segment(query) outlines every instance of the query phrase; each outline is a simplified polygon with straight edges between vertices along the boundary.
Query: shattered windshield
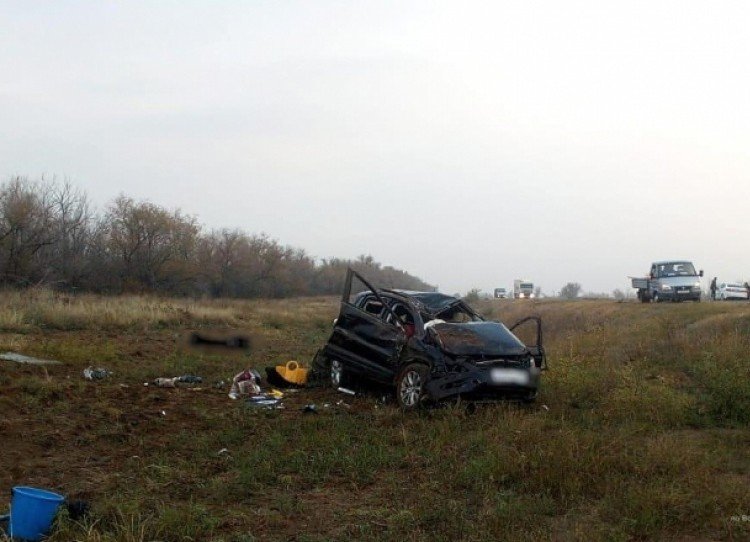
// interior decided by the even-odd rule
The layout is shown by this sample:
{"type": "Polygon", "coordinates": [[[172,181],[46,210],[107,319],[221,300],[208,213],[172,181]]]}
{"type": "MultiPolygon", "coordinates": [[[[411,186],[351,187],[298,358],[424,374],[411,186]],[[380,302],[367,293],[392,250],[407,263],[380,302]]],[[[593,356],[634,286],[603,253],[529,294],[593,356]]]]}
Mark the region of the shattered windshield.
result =
{"type": "Polygon", "coordinates": [[[458,301],[442,311],[436,317],[449,323],[463,323],[475,321],[480,321],[481,319],[475,315],[472,311],[461,302],[458,301]]]}

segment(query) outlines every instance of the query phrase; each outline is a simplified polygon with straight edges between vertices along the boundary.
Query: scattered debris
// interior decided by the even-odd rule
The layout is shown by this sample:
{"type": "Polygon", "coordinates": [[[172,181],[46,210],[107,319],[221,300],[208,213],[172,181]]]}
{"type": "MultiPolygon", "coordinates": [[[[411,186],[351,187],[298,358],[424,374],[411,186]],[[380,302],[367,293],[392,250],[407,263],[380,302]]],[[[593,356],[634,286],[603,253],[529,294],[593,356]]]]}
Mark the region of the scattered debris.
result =
{"type": "Polygon", "coordinates": [[[112,375],[114,373],[104,368],[90,366],[84,370],[83,373],[84,378],[88,380],[99,380],[104,379],[112,375]]]}
{"type": "Polygon", "coordinates": [[[542,407],[545,411],[549,411],[549,407],[545,404],[543,404],[542,407]]]}
{"type": "Polygon", "coordinates": [[[199,384],[203,382],[202,377],[193,375],[182,375],[184,376],[177,377],[175,381],[176,383],[195,384],[199,384]]]}
{"type": "Polygon", "coordinates": [[[300,410],[304,413],[318,413],[317,408],[315,404],[307,404],[300,410]]]}
{"type": "Polygon", "coordinates": [[[176,386],[175,382],[176,378],[165,378],[161,377],[156,379],[150,383],[144,383],[145,387],[151,385],[156,387],[165,388],[175,388],[176,386]]]}
{"type": "Polygon", "coordinates": [[[269,383],[280,387],[303,386],[306,384],[308,376],[308,369],[301,367],[297,361],[292,360],[283,365],[278,365],[274,367],[267,367],[266,372],[269,383]]]}
{"type": "MultiPolygon", "coordinates": [[[[161,388],[173,388],[178,387],[177,384],[186,384],[190,385],[200,383],[203,381],[202,377],[191,375],[185,375],[183,376],[168,378],[163,377],[157,378],[153,381],[144,383],[144,387],[149,385],[161,388]]],[[[197,391],[202,388],[189,388],[197,391]]]]}
{"type": "Polygon", "coordinates": [[[55,516],[59,507],[64,505],[65,497],[49,490],[25,486],[16,486],[11,489],[11,511],[9,521],[9,533],[13,540],[25,540],[29,542],[41,541],[51,532],[55,516]]]}
{"type": "Polygon", "coordinates": [[[233,400],[242,395],[248,395],[253,393],[258,394],[261,390],[260,386],[261,380],[260,374],[255,369],[247,369],[238,374],[233,378],[233,382],[228,395],[233,400]]]}
{"type": "Polygon", "coordinates": [[[57,365],[62,363],[60,361],[52,360],[48,360],[31,357],[16,353],[10,352],[7,352],[0,354],[0,360],[10,361],[20,363],[35,365],[57,365]]]}
{"type": "Polygon", "coordinates": [[[220,456],[221,456],[225,454],[229,455],[230,453],[229,449],[227,448],[222,448],[222,449],[218,451],[217,455],[220,456]]]}
{"type": "Polygon", "coordinates": [[[267,394],[258,394],[247,398],[245,402],[246,406],[266,408],[269,409],[277,409],[284,408],[282,403],[280,399],[276,398],[271,395],[267,394]]]}
{"type": "Polygon", "coordinates": [[[353,396],[357,395],[355,394],[357,393],[353,390],[346,388],[342,387],[338,387],[337,390],[337,391],[353,396]]]}

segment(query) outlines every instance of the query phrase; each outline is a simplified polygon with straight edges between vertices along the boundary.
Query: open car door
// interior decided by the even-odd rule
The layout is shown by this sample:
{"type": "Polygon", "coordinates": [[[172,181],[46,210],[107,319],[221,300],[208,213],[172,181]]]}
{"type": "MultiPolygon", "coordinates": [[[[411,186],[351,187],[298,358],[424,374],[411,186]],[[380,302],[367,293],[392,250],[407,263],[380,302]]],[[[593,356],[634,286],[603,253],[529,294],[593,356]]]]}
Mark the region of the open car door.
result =
{"type": "Polygon", "coordinates": [[[341,360],[348,372],[358,373],[368,378],[384,382],[392,382],[398,365],[399,355],[406,341],[405,331],[389,304],[374,287],[369,284],[363,277],[350,268],[348,269],[338,317],[334,325],[333,333],[326,346],[326,355],[330,358],[341,360]],[[371,299],[367,309],[353,305],[352,296],[360,291],[353,291],[353,285],[356,280],[370,292],[371,299]]]}
{"type": "Polygon", "coordinates": [[[543,345],[543,335],[541,318],[537,316],[530,316],[522,319],[517,322],[510,327],[510,331],[517,335],[516,329],[528,326],[535,325],[535,344],[533,345],[526,344],[527,349],[529,350],[534,360],[536,367],[542,370],[546,370],[547,368],[546,354],[543,345]]]}

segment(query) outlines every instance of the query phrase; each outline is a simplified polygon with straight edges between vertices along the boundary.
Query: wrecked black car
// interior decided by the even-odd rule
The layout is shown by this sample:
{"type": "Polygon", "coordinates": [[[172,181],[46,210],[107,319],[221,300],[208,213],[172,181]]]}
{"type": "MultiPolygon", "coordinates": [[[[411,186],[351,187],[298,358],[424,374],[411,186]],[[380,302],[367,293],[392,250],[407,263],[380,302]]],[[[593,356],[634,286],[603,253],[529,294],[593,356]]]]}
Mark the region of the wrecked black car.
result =
{"type": "Polygon", "coordinates": [[[425,403],[460,397],[471,400],[510,398],[531,402],[536,398],[541,371],[547,367],[542,341],[541,319],[529,316],[509,328],[498,322],[486,321],[460,299],[435,292],[417,292],[374,288],[361,275],[350,269],[347,275],[339,314],[328,342],[319,354],[319,360],[324,365],[330,385],[337,388],[365,380],[395,386],[397,401],[404,410],[414,409],[425,403]],[[535,326],[536,346],[527,346],[515,336],[512,330],[527,323],[535,326]],[[359,294],[353,284],[356,280],[363,285],[359,294]]]}

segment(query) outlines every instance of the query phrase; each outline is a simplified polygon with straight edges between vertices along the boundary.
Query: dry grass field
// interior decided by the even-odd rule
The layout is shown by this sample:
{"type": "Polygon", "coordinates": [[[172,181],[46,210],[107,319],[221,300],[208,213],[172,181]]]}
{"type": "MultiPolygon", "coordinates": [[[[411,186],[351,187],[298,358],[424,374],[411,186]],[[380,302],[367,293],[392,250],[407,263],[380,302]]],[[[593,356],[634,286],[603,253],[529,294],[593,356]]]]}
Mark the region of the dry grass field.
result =
{"type": "Polygon", "coordinates": [[[530,313],[543,316],[549,365],[537,404],[529,407],[510,404],[482,405],[472,414],[460,405],[406,415],[374,393],[351,397],[322,388],[286,394],[284,410],[257,411],[227,397],[228,388],[211,386],[247,367],[264,368],[293,358],[307,362],[326,339],[337,310],[337,299],[313,298],[272,301],[197,301],[131,297],[62,296],[46,291],[0,293],[0,349],[61,361],[61,365],[42,367],[0,362],[0,485],[7,498],[13,485],[46,487],[92,503],[91,515],[81,523],[61,516],[51,541],[294,541],[667,540],[750,540],[750,475],[750,303],[644,304],[607,301],[482,301],[475,307],[488,317],[509,323],[530,313]],[[198,329],[244,329],[258,339],[251,355],[190,350],[184,347],[184,333],[198,329]],[[190,373],[206,379],[200,390],[144,388],[145,381],[190,373]],[[86,381],[80,372],[91,364],[109,368],[115,375],[99,382],[86,381]],[[318,405],[317,415],[300,412],[308,402],[318,405]]]}

